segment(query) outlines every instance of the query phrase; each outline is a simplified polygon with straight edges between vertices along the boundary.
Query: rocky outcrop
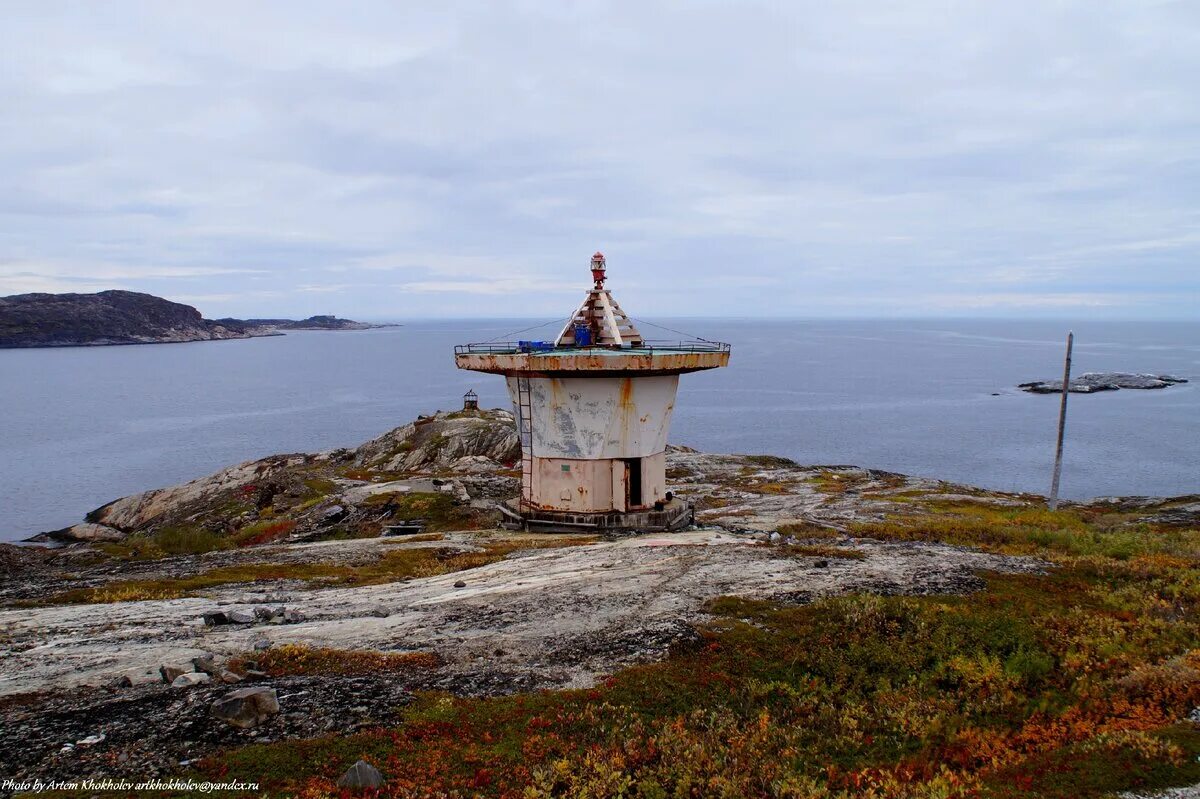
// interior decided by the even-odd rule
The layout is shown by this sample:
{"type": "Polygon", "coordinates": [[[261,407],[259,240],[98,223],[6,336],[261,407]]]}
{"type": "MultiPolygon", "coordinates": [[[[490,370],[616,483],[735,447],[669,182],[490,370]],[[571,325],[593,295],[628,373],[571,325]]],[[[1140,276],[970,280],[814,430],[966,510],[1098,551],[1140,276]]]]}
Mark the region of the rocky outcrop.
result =
{"type": "MultiPolygon", "coordinates": [[[[266,479],[287,466],[304,463],[304,455],[282,455],[244,463],[224,469],[212,475],[175,486],[148,491],[122,498],[91,512],[87,518],[91,523],[126,532],[141,529],[165,515],[178,515],[178,510],[204,501],[216,495],[266,479]]],[[[67,528],[71,532],[77,528],[67,528]]]]}
{"type": "Polygon", "coordinates": [[[36,347],[179,342],[250,337],[251,333],[233,319],[223,323],[205,319],[194,307],[142,293],[113,290],[90,294],[61,294],[33,293],[0,298],[0,347],[36,347]]]}
{"type": "Polygon", "coordinates": [[[380,326],[329,316],[314,316],[304,320],[272,319],[205,319],[196,308],[148,294],[118,290],[110,290],[92,294],[65,293],[61,294],[35,293],[0,297],[0,348],[52,347],[184,342],[278,335],[287,330],[361,330],[380,326]]]}
{"type": "MultiPolygon", "coordinates": [[[[1090,372],[1071,379],[1069,386],[1069,393],[1088,393],[1124,389],[1162,389],[1174,384],[1188,383],[1187,379],[1172,375],[1141,374],[1109,372],[1090,372]]],[[[1022,383],[1017,386],[1023,390],[1031,393],[1052,394],[1062,394],[1062,379],[1022,383]]]]}
{"type": "Polygon", "coordinates": [[[510,464],[520,458],[520,446],[512,414],[504,410],[463,411],[420,418],[415,422],[396,429],[359,447],[355,454],[355,463],[389,472],[402,472],[420,470],[449,469],[462,458],[479,456],[500,464],[510,464]]]}
{"type": "Polygon", "coordinates": [[[112,542],[122,540],[125,536],[124,531],[102,524],[84,522],[56,532],[52,538],[64,541],[93,542],[112,542]]]}
{"type": "Polygon", "coordinates": [[[87,514],[85,523],[33,537],[34,541],[83,542],[119,541],[131,533],[150,533],[168,527],[205,532],[224,539],[260,525],[261,541],[248,533],[240,545],[263,543],[287,534],[300,538],[338,529],[355,535],[380,533],[399,511],[386,495],[446,495],[456,507],[465,507],[478,497],[508,496],[512,478],[500,474],[521,455],[512,415],[504,410],[474,410],[423,417],[356,448],[317,454],[286,454],[242,463],[180,485],[150,490],[118,499],[87,514]],[[462,479],[440,479],[433,475],[450,471],[462,479]],[[478,485],[473,496],[463,484],[472,480],[478,485]]]}

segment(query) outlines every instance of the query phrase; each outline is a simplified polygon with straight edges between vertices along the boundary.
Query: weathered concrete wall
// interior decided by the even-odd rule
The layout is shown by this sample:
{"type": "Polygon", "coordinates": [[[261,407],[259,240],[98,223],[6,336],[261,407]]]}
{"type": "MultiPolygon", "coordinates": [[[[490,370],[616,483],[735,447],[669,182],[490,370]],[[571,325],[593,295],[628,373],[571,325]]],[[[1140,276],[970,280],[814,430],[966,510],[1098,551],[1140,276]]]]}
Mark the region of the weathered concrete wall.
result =
{"type": "Polygon", "coordinates": [[[640,459],[642,474],[642,500],[640,504],[627,507],[625,503],[625,474],[627,466],[624,460],[608,459],[588,460],[535,457],[532,502],[541,509],[579,512],[583,513],[631,510],[652,507],[656,501],[665,499],[666,488],[665,473],[665,453],[660,452],[640,459]]]}
{"type": "MultiPolygon", "coordinates": [[[[608,458],[641,458],[660,453],[665,450],[678,384],[678,375],[630,377],[559,378],[553,377],[529,378],[533,428],[533,455],[537,457],[588,460],[608,458]]],[[[509,377],[507,381],[510,396],[518,413],[517,378],[509,377]]]]}

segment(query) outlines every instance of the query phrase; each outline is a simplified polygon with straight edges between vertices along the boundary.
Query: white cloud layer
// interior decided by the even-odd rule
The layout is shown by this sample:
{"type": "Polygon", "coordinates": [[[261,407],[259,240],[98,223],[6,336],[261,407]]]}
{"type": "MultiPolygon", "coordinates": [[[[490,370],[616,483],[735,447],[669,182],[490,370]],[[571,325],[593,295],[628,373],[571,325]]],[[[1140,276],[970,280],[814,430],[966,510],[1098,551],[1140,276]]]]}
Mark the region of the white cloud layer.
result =
{"type": "Polygon", "coordinates": [[[408,3],[28,3],[9,6],[0,35],[0,293],[131,288],[195,301],[208,316],[330,313],[367,318],[478,315],[483,296],[489,316],[559,316],[568,313],[587,282],[586,260],[597,247],[608,253],[613,286],[626,309],[644,315],[1008,315],[1200,318],[1200,6],[1192,3],[1054,3],[1021,0],[1005,3],[447,3],[418,8],[408,3]]]}

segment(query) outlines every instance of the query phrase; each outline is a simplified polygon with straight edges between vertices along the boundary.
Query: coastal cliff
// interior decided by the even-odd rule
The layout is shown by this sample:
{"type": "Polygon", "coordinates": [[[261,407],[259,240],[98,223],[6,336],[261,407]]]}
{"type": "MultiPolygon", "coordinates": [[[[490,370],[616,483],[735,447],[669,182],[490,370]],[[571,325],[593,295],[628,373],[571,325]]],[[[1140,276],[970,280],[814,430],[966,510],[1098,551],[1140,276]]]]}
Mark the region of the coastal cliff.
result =
{"type": "Polygon", "coordinates": [[[315,316],[305,320],[267,319],[207,319],[194,307],[147,294],[120,290],[110,290],[92,294],[62,294],[34,293],[0,297],[0,348],[18,348],[163,343],[234,339],[280,334],[288,330],[361,330],[377,326],[330,316],[315,316]]]}

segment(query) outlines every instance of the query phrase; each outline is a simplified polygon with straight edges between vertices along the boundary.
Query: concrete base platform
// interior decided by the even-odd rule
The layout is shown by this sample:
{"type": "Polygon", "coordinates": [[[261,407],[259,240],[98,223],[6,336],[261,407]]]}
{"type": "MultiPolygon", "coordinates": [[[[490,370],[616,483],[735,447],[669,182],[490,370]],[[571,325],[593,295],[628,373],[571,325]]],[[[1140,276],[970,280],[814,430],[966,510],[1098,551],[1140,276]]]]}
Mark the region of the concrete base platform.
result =
{"type": "Polygon", "coordinates": [[[677,498],[673,498],[660,509],[628,512],[578,513],[538,510],[520,510],[518,499],[510,500],[499,507],[505,518],[501,527],[538,532],[596,532],[637,530],[650,532],[679,530],[694,522],[694,505],[677,498]]]}

